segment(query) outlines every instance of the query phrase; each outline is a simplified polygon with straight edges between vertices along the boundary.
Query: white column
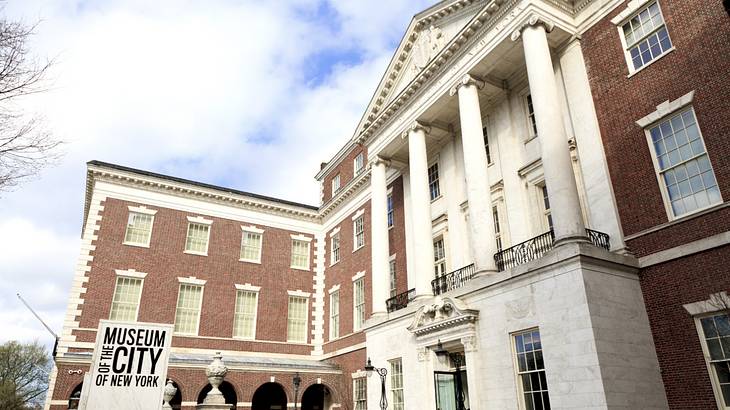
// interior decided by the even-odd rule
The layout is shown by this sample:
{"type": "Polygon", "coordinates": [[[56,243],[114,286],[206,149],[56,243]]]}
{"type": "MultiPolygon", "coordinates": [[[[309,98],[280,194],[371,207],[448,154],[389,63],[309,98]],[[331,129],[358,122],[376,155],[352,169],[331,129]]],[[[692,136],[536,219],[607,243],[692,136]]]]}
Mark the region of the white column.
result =
{"type": "Polygon", "coordinates": [[[389,243],[387,219],[387,197],[386,174],[387,161],[377,156],[371,161],[371,233],[372,279],[372,316],[386,315],[386,300],[389,296],[389,243]]]}
{"type": "Polygon", "coordinates": [[[491,192],[487,169],[488,165],[486,153],[484,146],[481,113],[478,92],[478,88],[483,87],[484,83],[466,74],[450,92],[453,97],[458,91],[459,109],[464,165],[464,171],[466,179],[469,217],[469,226],[472,243],[472,256],[477,272],[497,272],[494,255],[497,251],[492,210],[491,192]]]}
{"type": "Polygon", "coordinates": [[[415,286],[416,298],[432,297],[431,281],[434,276],[434,260],[430,203],[430,198],[427,172],[428,168],[426,144],[426,133],[430,130],[428,126],[415,122],[404,135],[408,137],[409,157],[409,174],[413,238],[411,240],[414,249],[413,264],[415,272],[415,286]]]}
{"type": "MultiPolygon", "coordinates": [[[[521,29],[531,96],[535,112],[536,123],[542,151],[542,164],[551,207],[556,244],[576,240],[585,240],[586,234],[582,217],[579,198],[571,161],[556,82],[546,32],[551,31],[553,25],[534,15],[528,19],[521,29]]],[[[513,41],[520,37],[520,31],[516,31],[512,36],[513,41]]]]}

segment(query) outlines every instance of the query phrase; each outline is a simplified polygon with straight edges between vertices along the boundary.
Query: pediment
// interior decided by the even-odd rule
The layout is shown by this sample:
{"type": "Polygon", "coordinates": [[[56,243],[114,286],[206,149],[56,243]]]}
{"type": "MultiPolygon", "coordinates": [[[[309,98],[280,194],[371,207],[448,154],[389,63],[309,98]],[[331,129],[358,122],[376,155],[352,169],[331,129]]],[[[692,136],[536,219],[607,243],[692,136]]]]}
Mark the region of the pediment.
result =
{"type": "Polygon", "coordinates": [[[413,322],[407,329],[417,336],[420,336],[453,328],[469,326],[477,321],[479,314],[478,310],[470,309],[464,302],[459,299],[450,297],[436,297],[432,303],[421,306],[414,316],[413,322]]]}
{"type": "Polygon", "coordinates": [[[375,115],[411,83],[416,77],[467,25],[488,2],[487,0],[444,0],[416,15],[411,22],[375,93],[364,116],[375,115]]]}

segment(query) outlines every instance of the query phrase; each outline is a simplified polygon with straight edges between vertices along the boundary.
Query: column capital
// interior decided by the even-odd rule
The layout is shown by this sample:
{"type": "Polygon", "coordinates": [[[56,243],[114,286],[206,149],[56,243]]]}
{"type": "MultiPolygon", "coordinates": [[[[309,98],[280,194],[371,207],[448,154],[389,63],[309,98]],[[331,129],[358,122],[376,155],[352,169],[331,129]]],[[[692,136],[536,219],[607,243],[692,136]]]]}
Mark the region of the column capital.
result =
{"type": "Polygon", "coordinates": [[[525,28],[541,25],[544,27],[546,32],[549,33],[554,29],[555,25],[553,22],[541,16],[536,14],[532,14],[520,24],[516,30],[511,34],[511,41],[517,41],[521,36],[525,28]]]}
{"type": "Polygon", "coordinates": [[[375,155],[369,162],[370,162],[371,167],[374,166],[379,165],[383,165],[387,167],[390,166],[391,162],[390,160],[383,157],[379,155],[375,155]]]}
{"type": "Polygon", "coordinates": [[[458,90],[463,86],[475,85],[477,89],[481,89],[485,86],[485,82],[477,77],[473,76],[469,74],[465,74],[455,85],[451,87],[449,94],[452,97],[457,94],[458,90]]]}
{"type": "Polygon", "coordinates": [[[431,131],[431,125],[425,122],[420,121],[416,120],[408,126],[401,136],[404,139],[408,137],[411,132],[422,131],[428,135],[431,131]]]}

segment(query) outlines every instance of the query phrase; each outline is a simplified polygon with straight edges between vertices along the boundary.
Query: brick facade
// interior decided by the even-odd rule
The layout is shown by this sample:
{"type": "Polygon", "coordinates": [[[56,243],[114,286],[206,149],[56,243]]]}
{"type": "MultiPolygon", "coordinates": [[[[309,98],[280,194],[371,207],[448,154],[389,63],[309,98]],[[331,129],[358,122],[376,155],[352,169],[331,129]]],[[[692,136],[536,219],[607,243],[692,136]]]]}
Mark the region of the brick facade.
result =
{"type": "Polygon", "coordinates": [[[340,174],[340,188],[344,187],[354,179],[354,160],[361,152],[363,155],[363,163],[364,171],[367,167],[368,162],[367,153],[367,149],[360,145],[355,145],[341,161],[335,165],[331,171],[324,176],[323,181],[323,203],[327,203],[332,197],[332,181],[336,175],[340,174]]]}
{"type": "MultiPolygon", "coordinates": [[[[582,45],[617,204],[628,248],[640,258],[719,234],[730,230],[730,208],[720,205],[706,212],[669,222],[645,132],[635,121],[656,110],[659,103],[675,100],[691,91],[696,91],[692,104],[723,198],[730,198],[730,79],[730,20],[719,0],[693,0],[679,1],[659,0],[669,34],[675,49],[630,77],[617,27],[610,20],[626,8],[626,1],[583,34],[582,45]]],[[[682,305],[709,299],[709,295],[730,289],[730,247],[723,246],[654,265],[640,271],[641,284],[670,409],[708,409],[717,407],[695,320],[682,305]]]]}

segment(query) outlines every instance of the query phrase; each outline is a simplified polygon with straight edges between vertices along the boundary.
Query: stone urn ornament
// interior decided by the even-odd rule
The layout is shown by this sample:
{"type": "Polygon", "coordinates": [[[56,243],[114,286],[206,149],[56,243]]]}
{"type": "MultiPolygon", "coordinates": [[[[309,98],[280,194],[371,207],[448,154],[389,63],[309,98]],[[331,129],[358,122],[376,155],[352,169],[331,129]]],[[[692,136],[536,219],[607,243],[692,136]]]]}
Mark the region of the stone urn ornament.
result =
{"type": "Polygon", "coordinates": [[[217,352],[213,357],[213,361],[206,367],[206,375],[212,388],[204,400],[203,404],[225,404],[225,400],[223,395],[219,388],[223,381],[228,371],[227,367],[222,360],[222,356],[220,352],[217,352]]]}
{"type": "Polygon", "coordinates": [[[174,397],[178,390],[173,384],[172,380],[168,379],[163,391],[163,403],[162,408],[165,409],[172,409],[172,408],[169,402],[174,397]]]}

